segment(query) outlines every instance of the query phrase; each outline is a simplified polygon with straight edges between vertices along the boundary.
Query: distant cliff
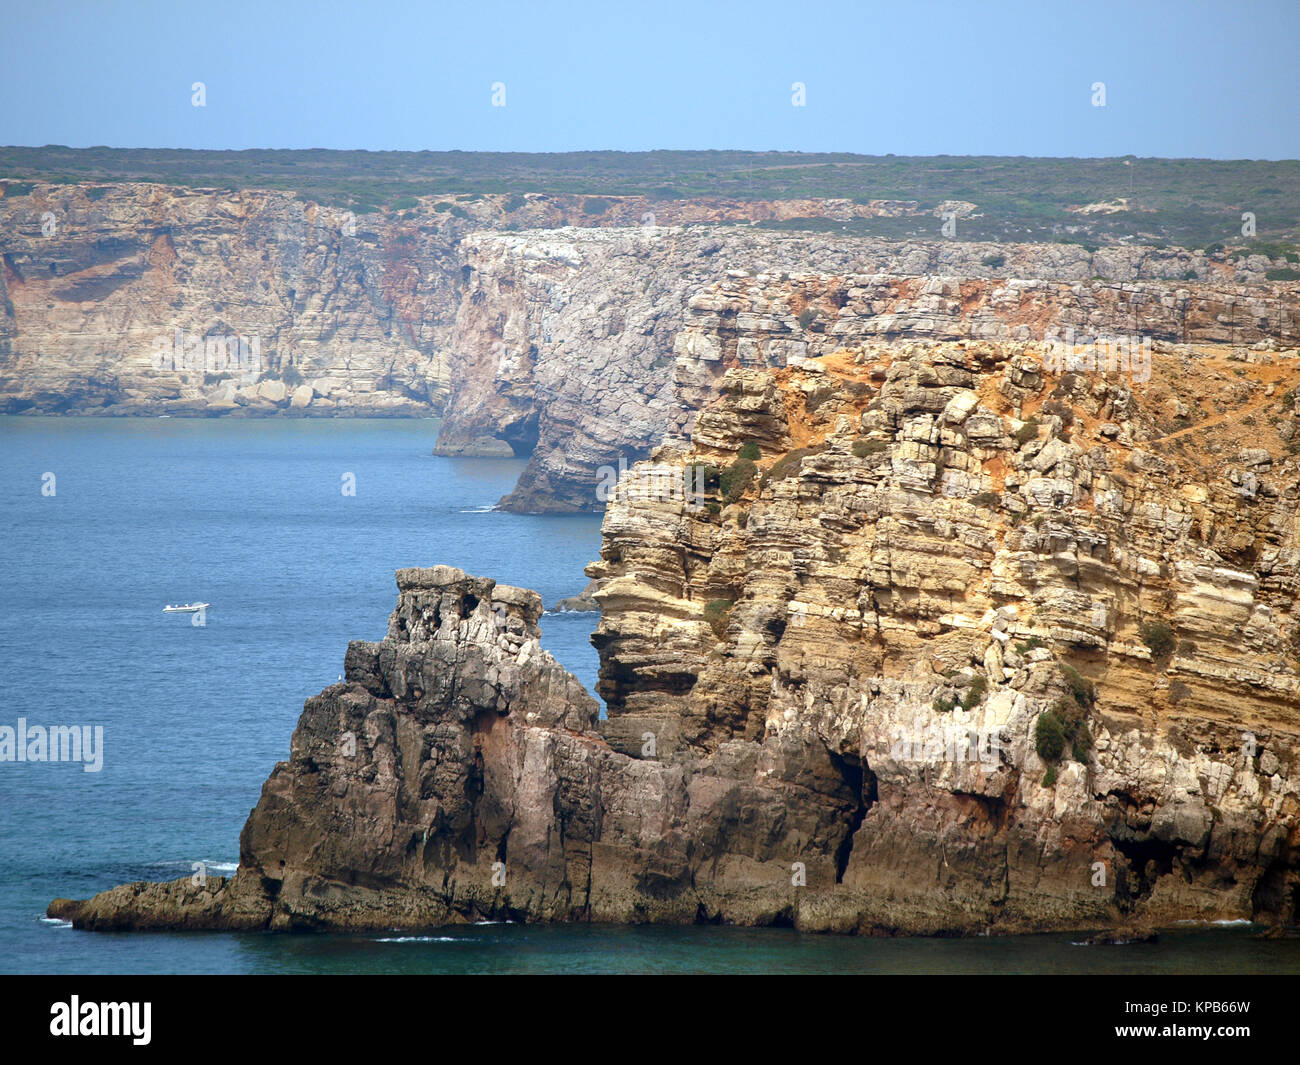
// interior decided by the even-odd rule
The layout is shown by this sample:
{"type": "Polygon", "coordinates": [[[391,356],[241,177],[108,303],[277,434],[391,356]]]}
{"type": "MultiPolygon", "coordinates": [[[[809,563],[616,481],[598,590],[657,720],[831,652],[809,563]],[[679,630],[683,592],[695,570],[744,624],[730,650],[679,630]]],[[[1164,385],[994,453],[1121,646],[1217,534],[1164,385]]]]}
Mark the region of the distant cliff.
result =
{"type": "Polygon", "coordinates": [[[787,201],[652,201],[640,196],[593,199],[575,196],[491,195],[410,198],[404,210],[357,214],[275,191],[226,191],[143,184],[0,183],[0,413],[232,415],[432,415],[444,411],[457,358],[448,348],[470,268],[457,248],[462,237],[474,231],[563,226],[629,226],[824,215],[848,218],[915,211],[915,204],[787,201]]]}
{"type": "Polygon", "coordinates": [[[819,353],[864,337],[1043,339],[1052,328],[1141,334],[1152,340],[1229,342],[1244,346],[1270,337],[1295,346],[1299,286],[1261,284],[1268,262],[1262,258],[1233,265],[1181,250],[1115,247],[1091,253],[1078,246],[895,242],[806,234],[777,234],[745,227],[698,227],[687,229],[582,229],[476,234],[462,242],[467,284],[451,341],[451,394],[437,449],[444,454],[520,454],[532,457],[515,490],[501,504],[519,512],[602,510],[608,476],[647,456],[660,441],[688,429],[695,409],[716,396],[717,378],[730,365],[784,365],[788,355],[819,353]],[[1190,271],[1209,281],[1176,282],[1190,271]]]}
{"type": "Polygon", "coordinates": [[[223,192],[132,185],[90,189],[78,186],[39,186],[25,196],[0,199],[0,306],[0,409],[9,413],[140,414],[302,413],[429,414],[444,403],[448,382],[441,342],[456,303],[454,240],[470,223],[463,219],[391,221],[333,211],[278,192],[223,192]],[[242,360],[224,346],[228,337],[244,338],[242,360]]]}
{"type": "Polygon", "coordinates": [[[1147,330],[1155,339],[1295,345],[1294,287],[1263,285],[1271,260],[1115,244],[1089,251],[1077,244],[988,244],[867,238],[837,233],[779,232],[738,223],[798,219],[833,222],[917,214],[917,204],[903,201],[688,199],[515,195],[413,197],[400,209],[356,215],[281,192],[188,189],[147,184],[56,184],[7,182],[0,204],[0,413],[445,416],[437,450],[446,455],[527,455],[531,462],[502,506],[519,511],[599,511],[608,480],[668,437],[680,437],[728,365],[782,365],[787,355],[866,337],[1038,339],[1061,322],[1147,330]],[[699,334],[722,322],[716,352],[699,334]],[[755,340],[736,349],[732,333],[755,340]]]}

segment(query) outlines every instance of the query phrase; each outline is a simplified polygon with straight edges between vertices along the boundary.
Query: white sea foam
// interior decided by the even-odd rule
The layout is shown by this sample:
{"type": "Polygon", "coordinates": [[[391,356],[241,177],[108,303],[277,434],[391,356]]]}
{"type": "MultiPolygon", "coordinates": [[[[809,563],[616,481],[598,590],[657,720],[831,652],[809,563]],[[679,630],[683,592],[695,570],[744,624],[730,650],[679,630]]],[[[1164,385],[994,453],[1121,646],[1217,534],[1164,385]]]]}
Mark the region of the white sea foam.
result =
{"type": "Polygon", "coordinates": [[[487,504],[467,509],[460,510],[459,513],[464,514],[491,513],[497,509],[496,504],[487,504]]]}
{"type": "Polygon", "coordinates": [[[1174,924],[1180,926],[1197,926],[1201,927],[1212,926],[1248,926],[1256,923],[1249,919],[1220,919],[1216,920],[1186,919],[1176,920],[1174,924]]]}
{"type": "Polygon", "coordinates": [[[41,923],[54,927],[65,928],[69,928],[73,927],[72,922],[61,919],[43,916],[39,919],[41,923]]]}
{"type": "Polygon", "coordinates": [[[376,939],[375,942],[390,943],[423,942],[458,942],[458,937],[442,936],[399,936],[397,937],[385,937],[376,939]]]}

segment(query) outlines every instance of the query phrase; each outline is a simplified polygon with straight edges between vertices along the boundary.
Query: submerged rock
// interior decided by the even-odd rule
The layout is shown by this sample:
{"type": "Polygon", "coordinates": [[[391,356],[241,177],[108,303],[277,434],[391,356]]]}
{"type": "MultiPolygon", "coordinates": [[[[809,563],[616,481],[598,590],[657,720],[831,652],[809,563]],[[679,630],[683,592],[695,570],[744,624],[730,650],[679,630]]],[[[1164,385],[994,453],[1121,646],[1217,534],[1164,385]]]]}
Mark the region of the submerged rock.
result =
{"type": "Polygon", "coordinates": [[[602,582],[598,580],[591,580],[578,595],[562,598],[551,608],[551,612],[597,612],[601,609],[594,595],[599,589],[602,582]]]}
{"type": "Polygon", "coordinates": [[[1132,928],[1119,927],[1115,929],[1098,932],[1083,939],[1079,945],[1100,945],[1119,946],[1154,943],[1158,941],[1159,937],[1155,929],[1142,927],[1132,928]]]}

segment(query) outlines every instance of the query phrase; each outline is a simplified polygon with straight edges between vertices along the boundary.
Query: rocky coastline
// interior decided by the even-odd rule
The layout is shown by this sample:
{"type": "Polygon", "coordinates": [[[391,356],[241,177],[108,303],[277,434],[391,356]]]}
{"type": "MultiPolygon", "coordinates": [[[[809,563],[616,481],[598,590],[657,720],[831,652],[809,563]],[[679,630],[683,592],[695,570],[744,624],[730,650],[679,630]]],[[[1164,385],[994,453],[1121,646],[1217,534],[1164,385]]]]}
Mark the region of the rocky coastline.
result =
{"type": "Polygon", "coordinates": [[[602,511],[604,486],[669,437],[684,437],[728,365],[783,366],[788,358],[870,338],[1044,341],[1051,326],[1130,331],[1161,343],[1295,344],[1297,284],[1265,280],[1275,262],[1265,257],[1124,244],[996,244],[761,229],[753,224],[799,218],[825,222],[916,214],[909,202],[666,200],[610,196],[593,215],[583,197],[557,195],[420,197],[400,211],[355,214],[278,191],[197,189],[146,184],[31,184],[4,183],[0,206],[0,413],[221,417],[441,417],[437,452],[446,455],[527,457],[528,466],[500,506],[519,513],[602,511]]]}
{"type": "Polygon", "coordinates": [[[1253,920],[1280,928],[1296,924],[1300,887],[1300,637],[1297,529],[1300,362],[1260,348],[1248,379],[1232,343],[1174,344],[1154,354],[1149,380],[1056,367],[1040,344],[1003,340],[910,341],[860,336],[778,366],[740,365],[729,346],[772,330],[761,321],[713,335],[728,361],[688,429],[619,477],[606,504],[598,579],[600,684],[608,713],[540,647],[540,597],[445,567],[397,572],[398,600],[384,641],[349,645],[344,680],[306,702],[286,761],[275,767],[242,833],[234,878],[124,885],[85,901],[56,899],[48,912],[84,929],[413,930],[472,920],[723,923],[863,934],[943,934],[1149,928],[1185,921],[1253,920]]]}

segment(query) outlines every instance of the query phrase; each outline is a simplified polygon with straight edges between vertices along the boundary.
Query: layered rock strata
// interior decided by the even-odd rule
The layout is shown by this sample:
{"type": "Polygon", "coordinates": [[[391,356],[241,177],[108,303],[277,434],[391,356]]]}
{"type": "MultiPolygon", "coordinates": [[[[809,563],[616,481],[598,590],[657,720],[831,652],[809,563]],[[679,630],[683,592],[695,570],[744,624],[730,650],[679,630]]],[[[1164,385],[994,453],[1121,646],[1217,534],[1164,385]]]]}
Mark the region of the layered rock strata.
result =
{"type": "Polygon", "coordinates": [[[257,929],[290,930],[419,928],[476,919],[694,922],[723,919],[758,924],[792,920],[798,892],[790,884],[790,861],[809,861],[811,883],[822,887],[856,808],[854,793],[829,755],[782,743],[762,752],[737,748],[698,763],[629,757],[612,749],[597,730],[597,702],[538,645],[541,602],[536,594],[438,567],[398,572],[399,598],[384,641],[349,646],[344,681],[308,701],[294,734],[290,760],[276,766],[241,835],[240,865],[234,877],[124,885],[84,902],[56,899],[49,912],[85,929],[257,929]]]}
{"type": "Polygon", "coordinates": [[[972,342],[864,344],[777,370],[732,368],[684,447],[665,445],[619,480],[608,506],[598,564],[600,686],[610,717],[537,646],[538,597],[447,569],[403,570],[386,640],[349,647],[346,680],[306,704],[288,761],[276,767],[241,837],[240,871],[228,882],[127,885],[85,902],[56,901],[50,912],[84,928],[416,929],[463,919],[726,922],[848,932],[975,933],[1231,919],[1295,922],[1300,886],[1300,617],[1296,612],[1300,363],[1263,355],[1247,381],[1227,354],[1157,356],[1150,379],[1048,371],[1036,345],[972,342]]]}
{"type": "Polygon", "coordinates": [[[0,412],[90,414],[306,414],[429,415],[444,405],[449,382],[443,343],[457,303],[455,240],[474,223],[449,216],[392,221],[330,209],[278,192],[239,192],[126,185],[109,187],[41,186],[27,195],[0,199],[0,412]]]}
{"type": "MultiPolygon", "coordinates": [[[[646,229],[474,235],[462,243],[468,277],[452,340],[452,392],[437,448],[441,454],[530,455],[530,462],[502,508],[528,512],[602,510],[609,480],[666,439],[688,433],[695,411],[715,398],[722,371],[733,365],[782,366],[788,358],[821,353],[855,341],[881,338],[1042,340],[1049,335],[1120,333],[1161,342],[1296,345],[1299,296],[1296,284],[1247,285],[1202,256],[1127,247],[1094,253],[1045,245],[1002,246],[1002,267],[1021,281],[991,278],[990,245],[871,241],[736,229],[646,229]],[[1216,279],[1197,283],[1152,280],[1197,271],[1216,279]],[[814,275],[800,269],[812,260],[822,268],[814,275]]],[[[1255,278],[1245,266],[1237,277],[1255,278]]]]}
{"type": "Polygon", "coordinates": [[[678,335],[711,329],[700,317],[718,313],[725,334],[769,301],[777,324],[764,358],[779,366],[783,348],[818,347],[827,336],[1016,337],[1060,321],[1116,315],[1111,324],[1152,318],[1164,337],[1198,330],[1198,316],[1241,344],[1252,334],[1294,337],[1263,290],[1240,300],[1237,286],[1260,284],[1273,263],[1257,255],[1233,261],[1177,249],[883,240],[756,229],[740,223],[801,217],[834,220],[918,213],[908,202],[672,200],[524,195],[418,197],[402,210],[356,215],[280,192],[186,189],[144,184],[0,184],[0,413],[446,416],[438,447],[446,455],[529,455],[532,461],[503,505],[516,511],[600,510],[607,480],[665,438],[688,430],[693,411],[717,395],[690,381],[683,392],[674,363],[709,356],[678,335]]]}
{"type": "Polygon", "coordinates": [[[695,224],[807,217],[897,217],[919,211],[907,202],[674,200],[652,201],[639,197],[488,195],[413,198],[403,210],[358,214],[276,191],[185,188],[141,183],[103,184],[0,182],[0,413],[231,415],[427,415],[443,411],[450,382],[450,336],[464,288],[459,241],[467,233],[501,229],[695,224]]]}
{"type": "Polygon", "coordinates": [[[1159,356],[1149,386],[1104,374],[1048,374],[1034,346],[964,343],[866,347],[778,371],[730,370],[722,399],[701,414],[688,450],[665,446],[623,479],[606,512],[602,561],[592,566],[604,615],[596,634],[611,743],[633,754],[638,735],[656,734],[660,750],[700,755],[730,746],[797,742],[862,775],[854,829],[841,846],[836,888],[799,909],[800,926],[938,931],[1075,925],[1123,916],[1149,923],[1242,918],[1295,921],[1300,841],[1300,616],[1297,611],[1299,469],[1295,456],[1300,362],[1268,362],[1243,383],[1230,359],[1159,356]],[[1077,730],[1055,749],[1039,724],[1047,714],[1077,730]],[[691,498],[699,468],[711,488],[691,498]],[[742,447],[759,456],[746,470],[742,447]]]}

